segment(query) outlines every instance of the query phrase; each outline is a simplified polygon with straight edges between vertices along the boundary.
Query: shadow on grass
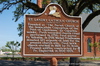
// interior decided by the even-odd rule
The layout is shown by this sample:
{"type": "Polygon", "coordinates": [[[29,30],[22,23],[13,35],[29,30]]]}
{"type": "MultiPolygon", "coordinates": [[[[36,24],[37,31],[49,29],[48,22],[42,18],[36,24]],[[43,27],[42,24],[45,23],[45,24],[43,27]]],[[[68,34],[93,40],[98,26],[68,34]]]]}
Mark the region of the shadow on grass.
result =
{"type": "MultiPolygon", "coordinates": [[[[16,61],[2,60],[0,60],[0,66],[50,66],[50,62],[48,61],[23,61],[19,60],[18,62],[18,60],[16,61]]],[[[88,61],[84,61],[83,63],[83,61],[79,64],[82,66],[100,66],[100,62],[99,61],[97,62],[88,61]]],[[[69,62],[67,61],[58,61],[58,66],[69,66],[69,62]]]]}
{"type": "Polygon", "coordinates": [[[0,66],[49,66],[50,63],[47,61],[41,61],[43,62],[39,61],[10,61],[4,60],[0,60],[0,66]]]}

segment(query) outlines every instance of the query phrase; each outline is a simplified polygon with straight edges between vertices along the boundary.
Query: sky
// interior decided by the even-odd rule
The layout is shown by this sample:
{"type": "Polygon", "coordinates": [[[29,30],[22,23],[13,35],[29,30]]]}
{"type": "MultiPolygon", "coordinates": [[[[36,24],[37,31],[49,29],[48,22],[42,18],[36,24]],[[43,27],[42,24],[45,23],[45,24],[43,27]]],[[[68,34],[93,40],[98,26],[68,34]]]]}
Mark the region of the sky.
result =
{"type": "MultiPolygon", "coordinates": [[[[1,14],[0,15],[0,48],[4,46],[5,46],[8,41],[13,41],[17,42],[15,41],[21,42],[22,41],[22,37],[19,37],[18,34],[19,33],[17,29],[19,23],[23,22],[24,18],[24,16],[20,18],[17,22],[14,22],[14,20],[12,20],[14,15],[13,14],[14,8],[10,8],[10,9],[5,11],[1,14]]],[[[37,0],[33,0],[35,1],[37,0]]]]}
{"type": "Polygon", "coordinates": [[[22,37],[19,37],[18,34],[18,29],[17,31],[18,24],[22,22],[24,18],[19,19],[17,22],[14,22],[14,20],[12,20],[13,16],[14,16],[12,12],[13,10],[12,8],[11,10],[7,10],[5,11],[1,14],[0,15],[0,47],[5,46],[8,41],[17,41],[21,42],[22,41],[22,37]]]}

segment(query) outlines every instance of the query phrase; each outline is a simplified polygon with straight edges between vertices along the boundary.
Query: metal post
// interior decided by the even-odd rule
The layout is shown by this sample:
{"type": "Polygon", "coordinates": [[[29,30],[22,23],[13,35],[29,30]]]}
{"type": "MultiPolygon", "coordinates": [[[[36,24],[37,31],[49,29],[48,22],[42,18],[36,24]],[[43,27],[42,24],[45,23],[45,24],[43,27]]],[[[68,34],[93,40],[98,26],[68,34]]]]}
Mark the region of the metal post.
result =
{"type": "Polygon", "coordinates": [[[52,57],[50,61],[50,65],[53,66],[57,66],[58,64],[57,63],[57,59],[54,57],[52,57]]]}

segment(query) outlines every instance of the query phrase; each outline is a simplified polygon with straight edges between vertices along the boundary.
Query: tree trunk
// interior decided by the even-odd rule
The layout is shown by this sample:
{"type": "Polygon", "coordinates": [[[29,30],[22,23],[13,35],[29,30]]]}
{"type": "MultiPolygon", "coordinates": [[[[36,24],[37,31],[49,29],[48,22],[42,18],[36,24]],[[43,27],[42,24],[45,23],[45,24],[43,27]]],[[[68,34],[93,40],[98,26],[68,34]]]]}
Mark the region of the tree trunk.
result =
{"type": "Polygon", "coordinates": [[[80,64],[80,59],[77,57],[70,57],[70,62],[69,66],[80,66],[80,65],[79,62],[80,64]]]}
{"type": "Polygon", "coordinates": [[[96,47],[94,47],[94,60],[96,56],[96,47]]]}

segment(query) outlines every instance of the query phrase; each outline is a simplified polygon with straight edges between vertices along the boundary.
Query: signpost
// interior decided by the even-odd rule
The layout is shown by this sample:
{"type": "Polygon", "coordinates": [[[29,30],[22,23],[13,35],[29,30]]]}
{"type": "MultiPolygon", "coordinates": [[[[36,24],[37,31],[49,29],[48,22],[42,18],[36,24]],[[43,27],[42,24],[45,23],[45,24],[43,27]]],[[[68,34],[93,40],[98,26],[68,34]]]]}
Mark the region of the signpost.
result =
{"type": "Polygon", "coordinates": [[[22,56],[29,57],[40,57],[51,58],[55,57],[56,58],[73,57],[77,57],[82,56],[83,52],[82,54],[82,32],[81,21],[81,17],[71,16],[69,16],[63,11],[62,7],[56,4],[49,4],[46,8],[44,12],[40,14],[30,15],[25,15],[24,32],[23,42],[22,49],[22,56]]]}

